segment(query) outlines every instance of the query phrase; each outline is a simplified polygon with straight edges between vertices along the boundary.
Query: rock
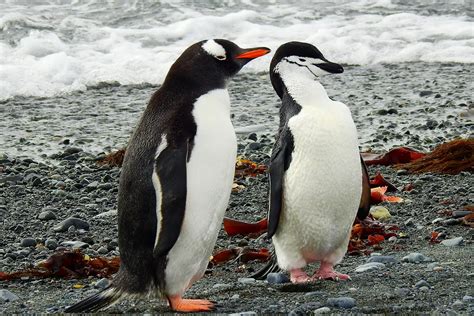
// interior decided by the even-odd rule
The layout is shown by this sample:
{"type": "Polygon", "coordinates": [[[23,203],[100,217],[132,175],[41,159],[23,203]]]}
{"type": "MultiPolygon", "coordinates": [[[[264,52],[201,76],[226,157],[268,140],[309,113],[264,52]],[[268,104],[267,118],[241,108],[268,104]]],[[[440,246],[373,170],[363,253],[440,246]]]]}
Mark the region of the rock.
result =
{"type": "Polygon", "coordinates": [[[329,307],[323,307],[319,308],[315,310],[314,309],[314,313],[315,315],[326,314],[330,313],[331,311],[329,307]]]}
{"type": "Polygon", "coordinates": [[[257,141],[257,134],[255,133],[251,133],[248,135],[248,139],[255,141],[257,141]]]}
{"type": "Polygon", "coordinates": [[[391,216],[391,215],[387,208],[386,208],[382,206],[372,206],[369,212],[374,218],[375,219],[382,221],[387,220],[392,217],[391,216]]]}
{"type": "Polygon", "coordinates": [[[319,296],[319,297],[325,294],[324,292],[320,291],[311,291],[313,292],[308,292],[303,295],[306,296],[319,296]]]}
{"type": "Polygon", "coordinates": [[[111,281],[110,280],[106,278],[102,278],[94,284],[94,286],[95,288],[104,289],[108,287],[111,283],[111,281]]]}
{"type": "Polygon", "coordinates": [[[52,220],[56,219],[56,217],[55,213],[51,210],[44,210],[38,215],[38,219],[47,221],[48,220],[52,220]]]}
{"type": "Polygon", "coordinates": [[[47,240],[46,238],[45,245],[48,249],[53,250],[57,248],[57,244],[58,245],[56,240],[51,238],[48,238],[47,240]]]}
{"type": "Polygon", "coordinates": [[[20,244],[21,247],[32,247],[36,246],[36,240],[34,238],[29,237],[22,239],[22,240],[20,244]]]}
{"type": "Polygon", "coordinates": [[[310,303],[305,303],[298,306],[296,308],[289,312],[288,316],[307,315],[312,311],[321,307],[322,304],[318,302],[308,302],[310,303]]]}
{"type": "Polygon", "coordinates": [[[249,144],[247,145],[249,146],[247,146],[249,150],[257,150],[261,149],[264,145],[258,142],[253,142],[249,144]]]}
{"type": "Polygon", "coordinates": [[[465,295],[462,300],[464,301],[462,302],[470,303],[474,303],[474,297],[469,295],[465,295]]]}
{"type": "Polygon", "coordinates": [[[441,222],[444,226],[451,226],[460,224],[462,222],[462,218],[452,218],[445,220],[441,222]]]}
{"type": "Polygon", "coordinates": [[[257,281],[253,278],[249,278],[245,277],[243,278],[238,278],[238,282],[245,284],[249,284],[254,283],[257,281]]]}
{"type": "Polygon", "coordinates": [[[90,245],[86,243],[81,241],[65,241],[60,244],[65,247],[70,247],[74,249],[84,249],[88,247],[90,245]]]}
{"type": "Polygon", "coordinates": [[[269,273],[266,279],[268,283],[273,284],[279,284],[286,283],[290,282],[290,280],[286,274],[282,273],[269,273]]]}
{"type": "Polygon", "coordinates": [[[89,223],[81,219],[73,217],[70,217],[65,220],[61,222],[53,228],[53,231],[58,232],[63,232],[68,231],[69,227],[73,226],[77,229],[82,229],[89,230],[89,223]]]}
{"type": "Polygon", "coordinates": [[[98,181],[94,181],[90,183],[86,186],[86,189],[88,192],[93,191],[97,189],[99,185],[99,182],[98,181]]]}
{"type": "Polygon", "coordinates": [[[407,226],[414,226],[414,222],[413,218],[410,218],[404,222],[404,225],[407,226]]]}
{"type": "Polygon", "coordinates": [[[427,281],[423,280],[419,280],[421,281],[418,281],[415,285],[416,288],[420,288],[424,286],[429,287],[430,287],[430,286],[427,281]]]}
{"type": "Polygon", "coordinates": [[[102,246],[98,248],[97,251],[99,254],[106,254],[110,251],[107,249],[107,247],[102,246]]]}
{"type": "Polygon", "coordinates": [[[398,114],[398,110],[391,108],[393,109],[390,109],[386,112],[389,114],[398,114]]]}
{"type": "Polygon", "coordinates": [[[73,154],[81,152],[82,150],[81,148],[73,147],[69,147],[65,149],[63,153],[64,156],[68,156],[73,154]]]}
{"type": "Polygon", "coordinates": [[[471,211],[453,211],[452,213],[452,217],[455,218],[463,217],[472,213],[471,211]]]}
{"type": "Polygon", "coordinates": [[[394,263],[398,262],[398,258],[397,260],[394,256],[372,256],[374,257],[370,257],[367,261],[369,263],[373,262],[386,263],[394,263]]]}
{"type": "Polygon", "coordinates": [[[348,309],[353,307],[356,306],[356,300],[350,297],[339,297],[337,298],[328,298],[327,302],[326,304],[333,307],[343,308],[348,309]]]}
{"type": "Polygon", "coordinates": [[[234,294],[230,299],[232,300],[236,300],[240,299],[240,295],[239,294],[234,294]]]}
{"type": "Polygon", "coordinates": [[[407,297],[410,292],[411,291],[407,288],[396,288],[398,289],[394,289],[396,290],[394,291],[397,296],[401,298],[407,297]]]}
{"type": "Polygon", "coordinates": [[[419,96],[421,97],[428,96],[434,93],[432,92],[434,91],[426,90],[422,90],[424,91],[420,91],[419,96]]]}
{"type": "Polygon", "coordinates": [[[463,301],[459,300],[457,300],[450,306],[455,309],[460,309],[464,308],[464,304],[463,301]]]}
{"type": "Polygon", "coordinates": [[[381,109],[376,112],[378,115],[387,115],[388,113],[389,112],[385,109],[381,109]]]}
{"type": "Polygon", "coordinates": [[[234,287],[230,284],[222,283],[217,283],[212,286],[212,288],[216,289],[220,289],[225,290],[233,288],[234,287]]]}
{"type": "Polygon", "coordinates": [[[429,119],[428,121],[427,119],[426,127],[430,129],[433,129],[437,127],[438,126],[438,122],[435,120],[433,120],[429,119]]]}
{"type": "Polygon", "coordinates": [[[426,286],[423,286],[419,288],[419,291],[423,292],[427,292],[431,289],[430,288],[426,286]]]}
{"type": "Polygon", "coordinates": [[[410,254],[402,258],[402,262],[417,263],[430,262],[434,261],[434,260],[420,253],[410,253],[410,254]]]}
{"type": "Polygon", "coordinates": [[[18,300],[19,298],[17,295],[9,291],[4,289],[0,289],[0,301],[6,302],[10,302],[18,300]]]}
{"type": "Polygon", "coordinates": [[[228,314],[228,316],[250,316],[257,315],[257,313],[253,311],[244,311],[246,312],[234,313],[228,314]]]}
{"type": "MultiPolygon", "coordinates": [[[[375,270],[383,269],[385,268],[385,264],[380,262],[370,262],[356,267],[355,272],[359,273],[372,271],[375,270]]],[[[373,258],[375,258],[374,256],[373,258]]]]}
{"type": "Polygon", "coordinates": [[[464,242],[463,237],[455,237],[457,238],[447,239],[442,241],[441,244],[445,245],[443,246],[452,247],[459,246],[463,245],[464,242]]]}

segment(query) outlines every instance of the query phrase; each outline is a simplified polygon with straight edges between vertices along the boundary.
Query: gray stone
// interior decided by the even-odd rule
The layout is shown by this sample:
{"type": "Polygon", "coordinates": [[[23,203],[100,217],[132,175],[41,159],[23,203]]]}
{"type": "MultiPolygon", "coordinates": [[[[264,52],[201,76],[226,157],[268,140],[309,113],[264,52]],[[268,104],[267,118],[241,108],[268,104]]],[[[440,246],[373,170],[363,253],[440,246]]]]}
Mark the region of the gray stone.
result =
{"type": "Polygon", "coordinates": [[[431,289],[430,288],[426,286],[423,286],[419,288],[419,291],[423,292],[427,292],[431,289]]]}
{"type": "Polygon", "coordinates": [[[4,289],[0,289],[0,301],[6,302],[10,302],[18,300],[19,298],[17,295],[9,291],[4,289]]]}
{"type": "Polygon", "coordinates": [[[441,244],[443,244],[445,246],[452,247],[459,246],[463,245],[464,242],[463,237],[455,237],[457,238],[447,239],[442,241],[441,244]]]}
{"type": "Polygon", "coordinates": [[[60,244],[65,247],[70,247],[74,249],[83,249],[88,247],[90,245],[86,243],[81,241],[65,241],[60,244]]]}
{"type": "Polygon", "coordinates": [[[447,226],[451,226],[460,224],[462,222],[462,218],[451,218],[446,220],[445,220],[441,222],[443,225],[447,226]]]}
{"type": "Polygon", "coordinates": [[[111,281],[110,280],[106,278],[102,278],[94,284],[94,286],[95,288],[104,289],[108,287],[111,283],[111,281]]]}
{"type": "Polygon", "coordinates": [[[110,251],[107,249],[107,247],[102,246],[98,248],[97,251],[99,254],[106,254],[110,251]]]}
{"type": "Polygon", "coordinates": [[[266,279],[268,283],[273,284],[279,284],[286,283],[290,282],[290,280],[286,274],[282,273],[269,273],[266,279]]]}
{"type": "Polygon", "coordinates": [[[254,283],[257,281],[253,278],[249,278],[245,277],[243,278],[238,278],[238,282],[245,284],[249,284],[254,283]]]}
{"type": "Polygon", "coordinates": [[[408,255],[402,258],[402,262],[417,263],[430,262],[434,261],[434,260],[420,253],[418,253],[414,252],[416,253],[411,253],[408,255]]]}
{"type": "Polygon", "coordinates": [[[423,286],[430,287],[429,283],[428,282],[424,280],[422,280],[418,281],[415,285],[415,287],[419,288],[423,286]]]}
{"type": "Polygon", "coordinates": [[[459,300],[457,300],[450,306],[455,309],[460,309],[464,308],[464,304],[463,301],[459,300]]]}
{"type": "Polygon", "coordinates": [[[212,286],[212,288],[216,289],[220,289],[224,290],[231,289],[233,286],[231,284],[221,283],[217,283],[212,286]]]}
{"type": "Polygon", "coordinates": [[[248,145],[248,149],[253,150],[258,150],[262,148],[263,146],[264,145],[258,142],[253,142],[249,144],[248,145]]]}
{"type": "Polygon", "coordinates": [[[47,240],[46,238],[45,245],[48,249],[53,250],[57,248],[58,244],[56,240],[51,238],[48,238],[47,240]]]}
{"type": "Polygon", "coordinates": [[[337,298],[328,298],[327,303],[328,307],[329,306],[348,309],[353,307],[356,306],[356,300],[350,297],[339,297],[337,298]]]}
{"type": "Polygon", "coordinates": [[[52,220],[56,219],[56,217],[55,213],[51,210],[44,210],[46,211],[42,211],[38,216],[38,219],[47,221],[48,220],[52,220]]]}
{"type": "Polygon", "coordinates": [[[414,226],[414,222],[413,218],[410,218],[404,222],[404,225],[407,226],[414,226]]]}
{"type": "Polygon", "coordinates": [[[372,263],[370,262],[388,263],[394,263],[398,262],[398,259],[393,256],[372,256],[374,257],[370,257],[367,262],[372,263]]]}
{"type": "Polygon", "coordinates": [[[329,307],[322,307],[320,308],[319,308],[315,310],[314,309],[314,314],[317,315],[330,313],[331,311],[329,307]]]}
{"type": "Polygon", "coordinates": [[[322,304],[319,302],[308,302],[310,303],[305,303],[298,306],[296,308],[289,312],[288,316],[306,315],[312,311],[321,307],[322,304]]]}
{"type": "Polygon", "coordinates": [[[408,296],[409,292],[410,294],[410,289],[406,288],[398,288],[396,289],[395,290],[395,294],[399,297],[404,298],[404,297],[408,296]]]}
{"type": "Polygon", "coordinates": [[[462,302],[473,303],[474,301],[474,297],[469,295],[465,295],[462,300],[464,301],[462,302]]]}
{"type": "Polygon", "coordinates": [[[320,291],[311,291],[313,292],[308,292],[303,295],[305,296],[321,296],[325,294],[324,292],[320,291]]]}
{"type": "Polygon", "coordinates": [[[73,226],[77,229],[82,229],[89,230],[89,223],[81,219],[73,217],[70,217],[65,220],[61,222],[53,228],[53,231],[58,232],[63,232],[68,231],[69,227],[73,226]]]}
{"type": "Polygon", "coordinates": [[[246,312],[234,313],[228,314],[228,316],[250,316],[257,315],[257,313],[253,311],[244,311],[246,312]]]}
{"type": "Polygon", "coordinates": [[[20,244],[21,247],[31,247],[36,246],[36,240],[34,238],[29,237],[22,239],[22,240],[20,244]]]}
{"type": "Polygon", "coordinates": [[[456,218],[463,217],[472,213],[471,211],[465,211],[459,210],[457,211],[453,211],[452,213],[452,217],[456,218]]]}
{"type": "MultiPolygon", "coordinates": [[[[356,267],[355,272],[359,273],[372,271],[376,270],[383,269],[385,268],[385,264],[380,262],[370,262],[356,267]]],[[[373,258],[375,258],[374,256],[373,258]]]]}

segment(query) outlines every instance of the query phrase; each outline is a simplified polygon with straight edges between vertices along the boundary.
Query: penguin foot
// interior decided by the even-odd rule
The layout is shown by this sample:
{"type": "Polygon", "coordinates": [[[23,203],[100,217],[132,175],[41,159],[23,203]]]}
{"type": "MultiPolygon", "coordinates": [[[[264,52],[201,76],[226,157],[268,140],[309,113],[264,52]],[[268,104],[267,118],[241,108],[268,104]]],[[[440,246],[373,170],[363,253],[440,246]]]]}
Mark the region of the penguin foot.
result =
{"type": "Polygon", "coordinates": [[[321,262],[321,264],[319,270],[313,275],[312,279],[315,280],[332,280],[336,281],[343,280],[349,280],[351,279],[349,275],[345,274],[339,273],[333,269],[333,265],[329,263],[325,262],[321,262]]]}
{"type": "Polygon", "coordinates": [[[214,304],[211,301],[202,299],[184,299],[180,296],[170,296],[168,298],[169,304],[172,310],[178,312],[206,312],[213,311],[215,308],[214,304]]]}
{"type": "Polygon", "coordinates": [[[292,283],[296,284],[303,283],[307,283],[311,281],[311,278],[301,269],[294,269],[290,270],[290,279],[292,283]]]}

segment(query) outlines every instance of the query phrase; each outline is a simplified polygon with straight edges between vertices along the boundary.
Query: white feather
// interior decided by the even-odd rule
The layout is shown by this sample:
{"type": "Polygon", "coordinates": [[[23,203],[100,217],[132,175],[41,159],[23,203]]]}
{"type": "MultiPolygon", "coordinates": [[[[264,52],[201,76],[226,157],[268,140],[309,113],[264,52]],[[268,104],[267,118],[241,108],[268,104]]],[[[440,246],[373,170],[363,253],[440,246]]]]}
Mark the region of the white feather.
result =
{"type": "Polygon", "coordinates": [[[166,294],[171,295],[182,294],[193,282],[202,277],[209,262],[230,196],[233,179],[237,145],[235,133],[230,118],[230,100],[227,90],[223,89],[211,91],[197,99],[192,112],[196,122],[197,130],[190,159],[187,165],[187,195],[185,216],[180,235],[176,243],[169,253],[167,267],[165,271],[166,279],[166,294]]]}
{"type": "MultiPolygon", "coordinates": [[[[161,231],[162,217],[161,210],[162,194],[161,185],[155,167],[152,174],[152,182],[155,190],[156,204],[156,215],[157,219],[156,234],[154,246],[155,247],[157,246],[160,232],[161,231]]],[[[166,134],[162,135],[160,143],[157,148],[155,155],[155,161],[167,146],[166,134]]]]}
{"type": "Polygon", "coordinates": [[[207,40],[204,44],[203,42],[202,48],[210,55],[214,57],[221,57],[225,58],[226,56],[226,52],[223,46],[222,46],[213,40],[207,40]]]}
{"type": "Polygon", "coordinates": [[[349,110],[344,104],[330,100],[319,82],[297,71],[281,68],[283,80],[290,94],[302,107],[301,111],[290,119],[288,124],[294,138],[294,149],[290,166],[285,174],[283,184],[283,207],[277,231],[273,238],[276,253],[280,267],[287,270],[305,267],[307,263],[323,260],[334,264],[340,261],[345,254],[352,224],[358,209],[362,187],[362,174],[358,146],[357,132],[349,110]]]}

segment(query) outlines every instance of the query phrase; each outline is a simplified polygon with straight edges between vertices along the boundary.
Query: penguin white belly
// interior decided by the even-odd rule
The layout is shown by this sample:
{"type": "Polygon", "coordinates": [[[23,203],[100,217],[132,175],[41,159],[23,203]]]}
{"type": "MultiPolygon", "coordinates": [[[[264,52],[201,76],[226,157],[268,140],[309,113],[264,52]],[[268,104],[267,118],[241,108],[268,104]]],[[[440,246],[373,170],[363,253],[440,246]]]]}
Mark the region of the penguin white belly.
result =
{"type": "Polygon", "coordinates": [[[182,294],[191,284],[203,275],[211,256],[230,196],[234,173],[237,145],[234,129],[230,119],[230,102],[227,90],[219,89],[210,92],[197,99],[194,105],[193,114],[197,127],[190,159],[187,165],[187,194],[185,215],[178,240],[168,254],[168,262],[165,270],[166,286],[166,294],[171,295],[182,294]]]}
{"type": "Polygon", "coordinates": [[[357,132],[349,110],[344,104],[336,102],[323,106],[302,108],[301,112],[290,119],[288,124],[294,139],[294,149],[291,162],[283,181],[283,207],[277,231],[273,238],[279,265],[285,269],[294,269],[303,267],[308,263],[322,260],[333,263],[339,262],[345,254],[351,228],[357,212],[362,190],[362,173],[358,145],[357,132]]]}

